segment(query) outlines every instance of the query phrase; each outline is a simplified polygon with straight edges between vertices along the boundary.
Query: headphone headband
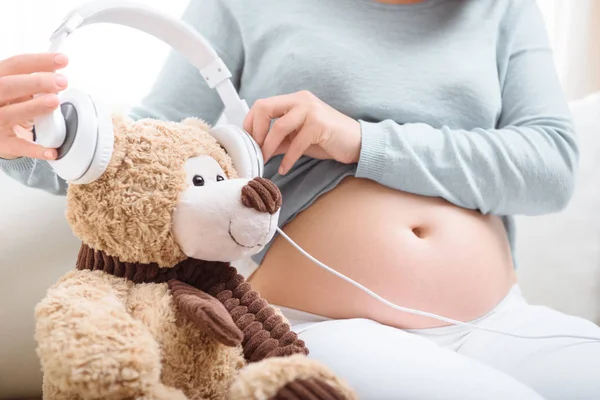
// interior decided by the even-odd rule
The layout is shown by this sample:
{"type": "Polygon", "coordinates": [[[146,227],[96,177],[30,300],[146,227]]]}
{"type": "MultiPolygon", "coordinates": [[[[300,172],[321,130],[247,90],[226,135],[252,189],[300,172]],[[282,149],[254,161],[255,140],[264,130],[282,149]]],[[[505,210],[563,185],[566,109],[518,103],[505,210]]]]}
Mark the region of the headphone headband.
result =
{"type": "MultiPolygon", "coordinates": [[[[67,37],[80,27],[98,23],[113,23],[137,29],[159,39],[179,52],[197,69],[209,87],[216,90],[224,106],[224,111],[216,126],[210,130],[211,135],[225,147],[241,177],[250,178],[262,175],[264,165],[260,148],[248,133],[243,130],[243,123],[249,109],[245,101],[241,100],[230,78],[232,73],[206,39],[184,22],[156,11],[143,5],[125,0],[95,0],[71,11],[51,36],[50,52],[57,52],[67,37]]],[[[110,117],[88,94],[68,88],[61,96],[61,107],[50,114],[35,119],[34,123],[39,134],[37,141],[45,147],[59,148],[64,145],[63,157],[49,162],[58,175],[74,183],[88,183],[98,178],[106,168],[112,154],[114,137],[110,117]]]]}
{"type": "Polygon", "coordinates": [[[245,101],[240,98],[231,81],[231,73],[221,58],[205,38],[183,21],[157,12],[157,11],[134,2],[119,0],[95,0],[71,11],[51,36],[50,52],[58,51],[64,40],[78,28],[97,23],[109,23],[121,25],[136,29],[152,36],[164,42],[182,54],[193,65],[197,68],[209,87],[216,90],[224,106],[224,115],[228,123],[242,128],[244,118],[248,111],[248,107],[245,101]]]}

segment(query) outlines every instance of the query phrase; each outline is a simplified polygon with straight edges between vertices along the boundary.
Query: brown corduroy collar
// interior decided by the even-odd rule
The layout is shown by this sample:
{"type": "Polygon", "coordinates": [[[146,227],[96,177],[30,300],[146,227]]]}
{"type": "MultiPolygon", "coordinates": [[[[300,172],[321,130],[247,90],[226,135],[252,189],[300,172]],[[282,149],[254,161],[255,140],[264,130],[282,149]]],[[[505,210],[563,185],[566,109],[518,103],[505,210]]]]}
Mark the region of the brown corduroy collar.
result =
{"type": "Polygon", "coordinates": [[[189,258],[171,268],[162,268],[154,264],[130,263],[122,262],[116,257],[111,256],[82,244],[76,264],[78,270],[99,271],[138,283],[167,283],[172,293],[177,308],[201,329],[222,343],[229,346],[242,345],[245,358],[252,363],[268,357],[289,355],[298,353],[309,354],[305,345],[275,311],[229,263],[203,261],[189,258]]]}

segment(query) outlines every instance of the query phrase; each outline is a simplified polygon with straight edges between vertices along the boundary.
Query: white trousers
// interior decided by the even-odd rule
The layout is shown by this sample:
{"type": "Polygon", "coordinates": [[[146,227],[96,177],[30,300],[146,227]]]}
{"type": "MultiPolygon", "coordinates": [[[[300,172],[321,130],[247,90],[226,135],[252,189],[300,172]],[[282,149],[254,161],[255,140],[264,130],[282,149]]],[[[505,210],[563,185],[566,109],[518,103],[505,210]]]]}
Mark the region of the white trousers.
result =
{"type": "MultiPolygon", "coordinates": [[[[319,360],[328,366],[355,389],[359,398],[368,400],[387,399],[393,400],[478,399],[526,400],[531,399],[600,400],[600,342],[569,338],[537,339],[521,339],[459,326],[449,326],[430,329],[402,330],[364,319],[330,320],[326,318],[283,307],[279,307],[301,339],[305,341],[310,351],[309,357],[319,360]]],[[[586,320],[561,313],[546,307],[529,305],[522,296],[519,287],[515,286],[504,300],[493,311],[471,323],[491,328],[529,336],[564,334],[600,337],[600,327],[586,320]]]]}

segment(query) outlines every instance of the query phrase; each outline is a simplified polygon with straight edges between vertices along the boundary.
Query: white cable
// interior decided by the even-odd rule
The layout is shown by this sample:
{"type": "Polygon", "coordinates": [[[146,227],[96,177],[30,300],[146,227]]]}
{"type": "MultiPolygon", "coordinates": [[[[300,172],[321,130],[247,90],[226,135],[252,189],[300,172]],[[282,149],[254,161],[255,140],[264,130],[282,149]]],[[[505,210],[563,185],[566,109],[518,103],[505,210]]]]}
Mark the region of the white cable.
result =
{"type": "Polygon", "coordinates": [[[572,338],[600,342],[600,337],[568,335],[526,336],[483,327],[469,323],[458,321],[431,313],[399,306],[389,301],[348,277],[334,270],[312,256],[303,249],[290,238],[277,226],[277,231],[289,242],[304,255],[319,266],[360,289],[379,301],[396,310],[408,313],[432,318],[453,324],[505,335],[517,338],[530,339],[572,338]]]}

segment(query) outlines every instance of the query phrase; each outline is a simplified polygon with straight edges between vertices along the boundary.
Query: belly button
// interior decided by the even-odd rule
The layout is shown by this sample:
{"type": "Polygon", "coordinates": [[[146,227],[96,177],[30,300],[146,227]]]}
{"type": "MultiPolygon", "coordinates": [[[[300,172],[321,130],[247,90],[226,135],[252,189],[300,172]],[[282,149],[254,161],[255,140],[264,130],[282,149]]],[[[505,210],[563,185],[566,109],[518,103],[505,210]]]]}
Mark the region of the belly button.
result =
{"type": "Polygon", "coordinates": [[[423,239],[426,235],[426,232],[424,228],[422,227],[413,227],[412,230],[413,234],[419,238],[423,239]]]}

